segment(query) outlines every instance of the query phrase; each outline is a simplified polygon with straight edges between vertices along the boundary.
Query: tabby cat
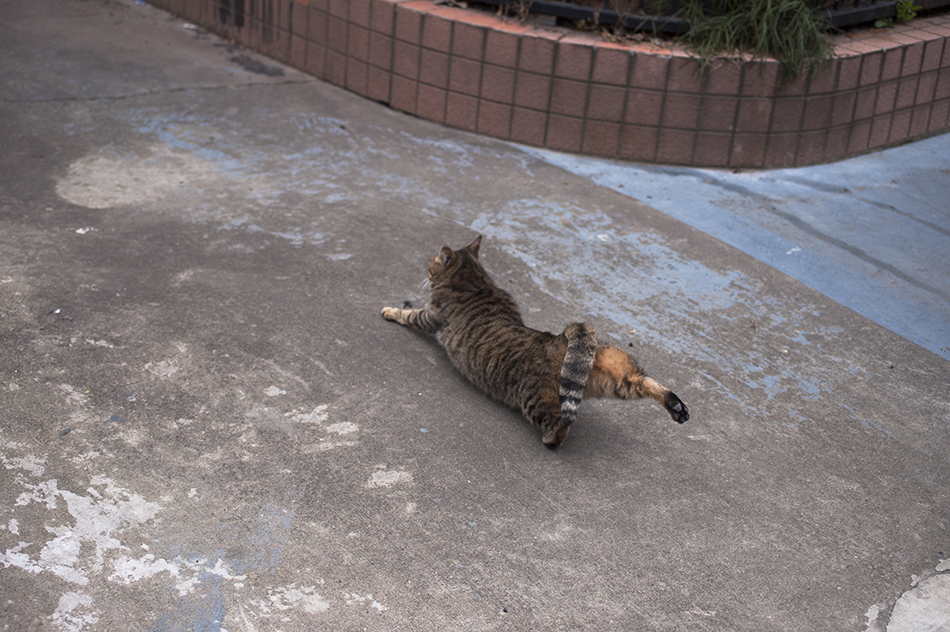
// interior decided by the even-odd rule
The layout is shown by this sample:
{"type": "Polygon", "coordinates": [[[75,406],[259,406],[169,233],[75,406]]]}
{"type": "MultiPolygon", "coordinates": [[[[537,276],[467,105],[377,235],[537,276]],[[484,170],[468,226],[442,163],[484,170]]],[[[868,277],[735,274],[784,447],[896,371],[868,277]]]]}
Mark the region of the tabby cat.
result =
{"type": "Polygon", "coordinates": [[[566,438],[582,397],[652,398],[659,402],[676,422],[683,423],[689,419],[688,408],[675,394],[644,374],[633,357],[621,349],[597,343],[593,328],[582,323],[570,324],[560,336],[525,327],[513,297],[493,282],[478,261],[480,237],[463,249],[454,251],[445,245],[428,264],[428,276],[431,286],[431,301],[425,309],[382,308],[382,317],[436,335],[452,362],[465,377],[492,397],[522,412],[527,419],[540,427],[544,445],[556,449],[566,438]]]}

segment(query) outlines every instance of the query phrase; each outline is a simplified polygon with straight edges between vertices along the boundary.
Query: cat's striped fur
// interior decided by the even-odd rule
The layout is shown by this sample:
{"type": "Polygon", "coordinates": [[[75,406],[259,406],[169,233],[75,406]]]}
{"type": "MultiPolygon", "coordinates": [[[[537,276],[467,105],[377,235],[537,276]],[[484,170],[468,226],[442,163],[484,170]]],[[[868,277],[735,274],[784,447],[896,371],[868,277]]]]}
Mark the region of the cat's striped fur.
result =
{"type": "Polygon", "coordinates": [[[690,417],[687,408],[677,396],[644,374],[632,356],[618,348],[598,344],[592,327],[581,323],[571,324],[560,336],[525,327],[513,297],[494,284],[477,260],[481,236],[471,244],[456,252],[445,245],[427,266],[432,296],[426,309],[383,308],[382,317],[436,335],[452,362],[465,377],[489,395],[522,412],[526,418],[541,427],[543,444],[553,448],[564,442],[583,397],[652,398],[662,404],[676,422],[683,423],[690,417]]]}

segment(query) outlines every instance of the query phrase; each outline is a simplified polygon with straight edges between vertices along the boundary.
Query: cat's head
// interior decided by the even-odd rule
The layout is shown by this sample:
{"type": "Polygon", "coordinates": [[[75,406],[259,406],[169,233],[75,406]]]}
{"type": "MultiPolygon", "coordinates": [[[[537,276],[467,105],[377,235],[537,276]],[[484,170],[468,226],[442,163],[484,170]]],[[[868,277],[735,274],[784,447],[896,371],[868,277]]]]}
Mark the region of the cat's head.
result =
{"type": "Polygon", "coordinates": [[[468,259],[477,265],[478,253],[482,237],[479,235],[471,244],[460,250],[454,251],[447,246],[443,246],[438,254],[429,261],[428,268],[428,277],[433,286],[437,285],[453,276],[468,259]]]}

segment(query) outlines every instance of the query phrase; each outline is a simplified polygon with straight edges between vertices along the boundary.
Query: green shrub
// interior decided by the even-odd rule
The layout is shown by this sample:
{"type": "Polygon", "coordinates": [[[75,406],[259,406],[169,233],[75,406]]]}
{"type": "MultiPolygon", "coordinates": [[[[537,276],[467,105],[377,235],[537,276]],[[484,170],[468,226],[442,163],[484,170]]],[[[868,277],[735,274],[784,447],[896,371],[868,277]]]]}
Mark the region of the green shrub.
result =
{"type": "Polygon", "coordinates": [[[687,0],[681,14],[690,22],[691,28],[682,38],[706,63],[713,58],[738,52],[749,52],[757,59],[773,58],[780,62],[785,78],[797,75],[805,69],[831,57],[833,47],[826,34],[827,25],[818,12],[819,3],[802,0],[714,0],[710,3],[703,0],[687,0]]]}

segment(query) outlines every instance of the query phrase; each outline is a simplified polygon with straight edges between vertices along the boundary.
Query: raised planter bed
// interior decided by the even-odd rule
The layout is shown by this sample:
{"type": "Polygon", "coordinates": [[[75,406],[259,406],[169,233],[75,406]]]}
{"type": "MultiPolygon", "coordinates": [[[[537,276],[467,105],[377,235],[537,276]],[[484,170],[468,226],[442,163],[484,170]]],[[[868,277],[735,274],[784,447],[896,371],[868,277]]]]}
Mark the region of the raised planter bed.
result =
{"type": "Polygon", "coordinates": [[[614,43],[594,34],[524,24],[480,12],[445,6],[422,0],[150,0],[155,4],[235,41],[358,94],[434,122],[521,143],[624,160],[707,167],[752,168],[790,167],[831,161],[950,130],[950,16],[919,18],[906,25],[838,37],[834,59],[807,77],[784,82],[777,61],[716,61],[704,70],[685,50],[646,43],[614,43]]]}

